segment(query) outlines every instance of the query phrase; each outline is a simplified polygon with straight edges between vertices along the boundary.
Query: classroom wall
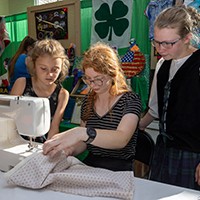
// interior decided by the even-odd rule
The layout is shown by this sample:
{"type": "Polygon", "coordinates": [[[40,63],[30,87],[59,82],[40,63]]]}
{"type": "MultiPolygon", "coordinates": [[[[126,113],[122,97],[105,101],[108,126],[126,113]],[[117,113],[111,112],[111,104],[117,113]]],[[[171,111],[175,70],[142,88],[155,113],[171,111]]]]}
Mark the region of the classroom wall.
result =
{"type": "Polygon", "coordinates": [[[0,0],[0,6],[1,4],[0,9],[0,16],[4,16],[8,15],[9,11],[9,7],[8,4],[9,6],[8,1],[10,0],[0,0]]]}
{"type": "Polygon", "coordinates": [[[0,0],[0,16],[6,16],[22,13],[27,11],[27,7],[35,5],[34,4],[34,0],[22,0],[18,1],[14,0],[0,0]]]}
{"type": "Polygon", "coordinates": [[[9,15],[11,15],[20,13],[25,12],[27,11],[27,7],[35,5],[34,4],[34,0],[19,0],[21,1],[8,0],[9,4],[9,15]]]}

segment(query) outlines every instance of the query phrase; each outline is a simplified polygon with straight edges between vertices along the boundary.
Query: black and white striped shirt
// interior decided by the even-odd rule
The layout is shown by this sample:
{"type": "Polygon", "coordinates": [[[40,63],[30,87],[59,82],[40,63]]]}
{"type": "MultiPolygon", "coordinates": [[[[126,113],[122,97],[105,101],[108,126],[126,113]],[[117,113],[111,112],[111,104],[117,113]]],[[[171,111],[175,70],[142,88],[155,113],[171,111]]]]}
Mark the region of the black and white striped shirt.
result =
{"type": "MultiPolygon", "coordinates": [[[[96,113],[94,109],[93,110],[92,115],[87,121],[86,126],[92,127],[98,129],[116,130],[123,116],[129,113],[131,113],[136,114],[140,119],[141,109],[141,101],[138,95],[137,95],[132,92],[128,92],[124,94],[123,94],[117,102],[112,106],[111,110],[104,115],[105,116],[100,116],[96,113]]],[[[129,159],[133,157],[135,155],[136,137],[132,136],[131,140],[129,142],[124,148],[115,150],[102,148],[89,144],[88,145],[88,150],[94,155],[96,155],[104,157],[111,157],[123,159],[129,159]]],[[[86,98],[88,97],[84,97],[81,109],[81,118],[82,118],[84,111],[85,113],[86,105],[86,98]]]]}

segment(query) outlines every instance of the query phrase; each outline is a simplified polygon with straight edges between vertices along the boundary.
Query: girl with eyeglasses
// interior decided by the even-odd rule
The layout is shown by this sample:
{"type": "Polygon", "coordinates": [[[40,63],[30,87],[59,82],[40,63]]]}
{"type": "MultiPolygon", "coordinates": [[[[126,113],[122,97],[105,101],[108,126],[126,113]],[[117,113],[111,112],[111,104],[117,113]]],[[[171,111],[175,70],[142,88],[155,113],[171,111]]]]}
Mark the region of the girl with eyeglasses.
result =
{"type": "Polygon", "coordinates": [[[57,135],[48,141],[45,142],[43,146],[43,154],[53,157],[59,152],[63,150],[67,156],[72,155],[76,155],[88,148],[89,154],[83,162],[90,166],[104,168],[115,171],[133,171],[133,160],[135,153],[136,137],[134,137],[134,133],[136,132],[141,112],[141,102],[138,95],[134,94],[128,86],[121,67],[121,64],[115,50],[106,44],[99,42],[90,47],[88,51],[85,52],[81,66],[84,73],[83,81],[91,88],[89,94],[84,98],[81,109],[81,126],[64,132],[57,135]]]}
{"type": "Polygon", "coordinates": [[[156,142],[156,146],[151,173],[151,179],[153,180],[199,190],[200,180],[200,166],[197,165],[200,161],[200,50],[191,45],[191,41],[195,38],[195,31],[199,25],[200,16],[194,8],[182,6],[168,8],[161,13],[155,21],[154,28],[154,39],[152,43],[162,58],[158,61],[155,72],[150,94],[149,105],[149,109],[145,116],[140,120],[139,129],[145,129],[154,119],[159,118],[159,135],[156,142]]]}

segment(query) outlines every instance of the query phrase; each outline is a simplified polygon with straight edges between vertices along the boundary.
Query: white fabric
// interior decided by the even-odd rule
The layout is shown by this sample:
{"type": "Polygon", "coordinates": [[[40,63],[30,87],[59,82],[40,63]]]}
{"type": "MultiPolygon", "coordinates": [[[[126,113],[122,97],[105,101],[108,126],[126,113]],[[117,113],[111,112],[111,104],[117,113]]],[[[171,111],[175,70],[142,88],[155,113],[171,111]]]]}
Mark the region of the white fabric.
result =
{"type": "MultiPolygon", "coordinates": [[[[0,199],[3,200],[37,200],[91,200],[116,200],[116,198],[94,197],[89,197],[77,195],[73,195],[61,192],[57,192],[44,188],[39,190],[35,190],[27,189],[23,187],[13,186],[7,184],[3,174],[4,173],[0,172],[0,199]]],[[[176,195],[181,195],[185,192],[189,193],[192,195],[199,195],[200,197],[200,193],[199,191],[191,190],[184,188],[178,187],[171,185],[161,183],[147,180],[138,178],[134,178],[135,187],[134,200],[159,200],[163,198],[173,198],[175,194],[176,195]]],[[[190,200],[192,199],[187,199],[190,200]]]]}
{"type": "MultiPolygon", "coordinates": [[[[133,1],[131,0],[122,1],[110,0],[93,0],[92,3],[92,19],[91,38],[91,44],[95,43],[98,41],[102,41],[111,45],[112,46],[119,48],[125,48],[129,46],[130,39],[131,39],[132,11],[133,1]],[[116,35],[112,26],[110,26],[108,31],[108,35],[104,38],[101,39],[95,30],[95,25],[100,22],[101,23],[106,23],[107,21],[106,19],[102,21],[98,21],[95,17],[95,14],[104,3],[105,6],[105,4],[109,5],[109,11],[111,16],[113,13],[113,4],[114,2],[118,2],[122,3],[122,6],[127,6],[128,10],[128,13],[124,16],[119,17],[118,15],[117,20],[119,19],[126,18],[129,22],[129,26],[121,36],[118,36],[116,35]],[[112,31],[112,36],[111,40],[109,40],[109,36],[112,31]]],[[[106,17],[108,16],[106,11],[104,9],[104,15],[106,12],[106,17]]],[[[116,26],[117,24],[116,22],[115,26],[116,28],[120,28],[116,26]]],[[[106,30],[108,27],[103,26],[106,30]]]]}
{"type": "Polygon", "coordinates": [[[58,191],[71,194],[94,197],[109,197],[129,200],[133,200],[134,190],[134,181],[133,172],[128,171],[126,172],[115,172],[108,170],[99,168],[95,168],[87,166],[82,163],[74,157],[70,157],[66,158],[64,154],[59,155],[54,160],[50,160],[48,156],[44,156],[41,152],[33,154],[21,162],[9,172],[5,173],[5,177],[10,185],[16,185],[28,188],[34,189],[38,189],[45,188],[49,190],[58,191]]]}

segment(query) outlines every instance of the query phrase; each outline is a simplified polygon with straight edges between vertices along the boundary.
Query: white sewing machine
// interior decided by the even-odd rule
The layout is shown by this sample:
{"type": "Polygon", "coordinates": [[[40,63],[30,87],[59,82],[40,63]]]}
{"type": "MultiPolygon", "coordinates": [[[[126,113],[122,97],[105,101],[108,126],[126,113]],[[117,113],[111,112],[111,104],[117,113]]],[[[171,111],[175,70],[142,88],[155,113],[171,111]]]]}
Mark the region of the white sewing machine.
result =
{"type": "Polygon", "coordinates": [[[0,171],[7,171],[14,167],[18,163],[24,158],[30,155],[34,152],[41,148],[42,144],[35,144],[32,140],[32,138],[44,135],[49,131],[50,125],[50,111],[49,100],[46,98],[19,96],[4,95],[0,95],[0,171]],[[29,136],[31,141],[24,140],[20,135],[29,136]]]}

